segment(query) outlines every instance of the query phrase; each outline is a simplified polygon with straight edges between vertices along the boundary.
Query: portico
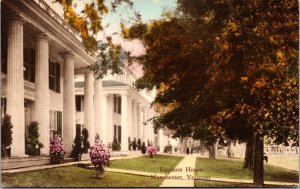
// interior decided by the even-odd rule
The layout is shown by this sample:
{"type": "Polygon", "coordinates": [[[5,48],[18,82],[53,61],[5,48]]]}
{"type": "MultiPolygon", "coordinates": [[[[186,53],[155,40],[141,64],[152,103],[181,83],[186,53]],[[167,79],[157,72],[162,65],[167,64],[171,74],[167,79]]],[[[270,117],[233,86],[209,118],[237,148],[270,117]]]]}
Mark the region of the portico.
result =
{"type": "MultiPolygon", "coordinates": [[[[74,72],[76,68],[89,65],[95,61],[94,58],[86,54],[79,38],[70,26],[65,23],[62,18],[58,15],[42,1],[20,1],[16,4],[15,1],[3,1],[1,14],[2,18],[1,27],[1,46],[2,50],[1,57],[1,80],[2,84],[1,91],[1,115],[9,114],[13,125],[12,136],[11,155],[18,157],[26,156],[25,143],[25,139],[26,125],[31,121],[37,121],[39,124],[39,140],[44,146],[41,150],[41,155],[49,155],[49,143],[51,135],[55,130],[63,137],[65,152],[70,153],[75,135],[75,95],[74,72]]],[[[93,116],[89,116],[88,123],[93,122],[93,116]]],[[[92,114],[87,111],[87,115],[92,114]]],[[[91,111],[94,112],[91,106],[91,111]]]]}
{"type": "Polygon", "coordinates": [[[135,80],[137,79],[127,66],[122,75],[108,75],[101,79],[96,79],[92,72],[85,69],[83,69],[97,60],[86,53],[79,36],[64,20],[43,1],[39,0],[25,1],[15,1],[3,0],[1,15],[3,19],[1,23],[1,83],[1,115],[9,114],[13,125],[12,134],[11,156],[18,157],[27,156],[25,141],[26,128],[31,121],[37,121],[39,125],[39,141],[44,146],[41,150],[41,155],[50,155],[49,144],[50,138],[55,131],[62,137],[66,154],[70,154],[77,129],[88,128],[90,145],[94,143],[95,135],[98,133],[103,143],[110,145],[115,137],[121,145],[121,151],[128,151],[128,140],[139,139],[147,145],[147,142],[154,143],[154,129],[151,122],[146,121],[152,117],[150,104],[154,97],[143,91],[136,91],[133,86],[135,80]],[[80,74],[83,78],[81,84],[75,81],[80,74]]]}

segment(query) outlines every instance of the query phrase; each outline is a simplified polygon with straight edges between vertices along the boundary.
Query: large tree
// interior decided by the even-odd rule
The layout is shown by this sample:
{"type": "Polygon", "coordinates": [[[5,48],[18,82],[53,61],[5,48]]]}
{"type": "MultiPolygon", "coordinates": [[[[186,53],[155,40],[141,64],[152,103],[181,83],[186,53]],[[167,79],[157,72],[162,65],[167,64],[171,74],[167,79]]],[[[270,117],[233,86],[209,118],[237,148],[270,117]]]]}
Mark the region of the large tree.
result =
{"type": "Polygon", "coordinates": [[[285,0],[281,1],[271,0],[238,1],[234,0],[227,1],[219,0],[215,1],[205,0],[192,1],[188,0],[179,0],[176,14],[163,20],[155,21],[149,25],[138,22],[128,30],[124,30],[124,36],[130,38],[139,37],[144,44],[148,54],[137,58],[143,66],[145,72],[143,77],[136,82],[137,88],[158,88],[159,92],[154,102],[165,106],[175,104],[172,109],[160,116],[160,121],[168,127],[176,127],[180,130],[186,127],[190,128],[191,133],[200,128],[209,130],[213,134],[221,138],[225,136],[235,140],[245,141],[253,148],[254,174],[254,186],[263,186],[263,140],[266,136],[272,138],[277,144],[292,141],[298,145],[298,60],[298,4],[296,0],[291,1],[285,0]]]}
{"type": "Polygon", "coordinates": [[[122,61],[120,61],[125,53],[119,44],[114,44],[112,39],[112,35],[108,35],[104,32],[104,28],[110,25],[103,26],[102,19],[106,14],[110,14],[116,11],[118,6],[124,3],[128,5],[131,8],[133,4],[132,0],[114,0],[110,1],[106,0],[92,0],[88,1],[74,0],[54,0],[54,2],[58,3],[62,6],[63,10],[63,16],[66,22],[77,31],[80,36],[82,40],[83,45],[87,53],[96,57],[97,61],[87,68],[95,72],[98,79],[101,78],[110,71],[113,75],[114,73],[118,74],[121,73],[122,61]],[[102,32],[103,36],[103,40],[98,38],[98,34],[102,32]]]}
{"type": "Polygon", "coordinates": [[[94,0],[82,2],[81,0],[56,0],[54,1],[62,5],[64,14],[64,18],[68,24],[70,24],[80,35],[82,39],[83,44],[87,52],[92,54],[97,51],[97,42],[98,44],[97,34],[103,30],[102,18],[105,14],[109,14],[110,10],[111,12],[115,11],[117,6],[124,2],[131,6],[134,4],[131,0],[115,0],[111,1],[99,0],[94,0]],[[110,4],[111,9],[108,8],[110,4]]]}

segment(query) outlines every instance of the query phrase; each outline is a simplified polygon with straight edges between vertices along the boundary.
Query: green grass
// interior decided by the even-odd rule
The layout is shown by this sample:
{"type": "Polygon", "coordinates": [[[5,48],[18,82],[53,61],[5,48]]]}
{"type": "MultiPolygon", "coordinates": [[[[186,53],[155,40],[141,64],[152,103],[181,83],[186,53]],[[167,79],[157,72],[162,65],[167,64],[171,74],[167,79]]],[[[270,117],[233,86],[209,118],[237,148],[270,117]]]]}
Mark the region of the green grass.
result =
{"type": "MultiPolygon", "coordinates": [[[[243,164],[243,160],[227,160],[215,159],[201,158],[197,158],[196,164],[196,168],[202,170],[196,173],[198,175],[205,176],[209,176],[219,178],[243,179],[252,180],[253,178],[253,174],[251,170],[245,169],[242,168],[243,164]]],[[[264,166],[264,180],[267,181],[288,182],[292,182],[299,183],[299,172],[293,171],[286,169],[269,165],[265,163],[264,166]]]]}
{"type": "Polygon", "coordinates": [[[67,167],[62,167],[42,170],[23,172],[6,174],[2,174],[2,187],[137,187],[135,186],[144,187],[157,187],[161,184],[162,180],[152,179],[149,177],[129,175],[130,174],[124,174],[108,172],[106,173],[107,175],[102,179],[91,177],[96,171],[73,166],[69,166],[67,167]]]}
{"type": "MultiPolygon", "coordinates": [[[[228,182],[210,181],[197,181],[199,180],[195,181],[195,187],[221,187],[225,188],[226,187],[232,188],[237,187],[241,187],[246,188],[253,187],[253,184],[243,183],[232,183],[228,182]]],[[[266,185],[263,187],[274,188],[294,188],[297,186],[289,186],[271,185],[266,185]]]]}
{"type": "Polygon", "coordinates": [[[123,169],[140,171],[158,173],[165,173],[160,171],[160,167],[162,167],[165,169],[175,168],[178,163],[184,158],[179,156],[161,155],[154,155],[153,159],[148,157],[150,156],[144,155],[146,156],[142,156],[135,158],[126,159],[114,160],[112,161],[110,167],[113,168],[123,169]]]}

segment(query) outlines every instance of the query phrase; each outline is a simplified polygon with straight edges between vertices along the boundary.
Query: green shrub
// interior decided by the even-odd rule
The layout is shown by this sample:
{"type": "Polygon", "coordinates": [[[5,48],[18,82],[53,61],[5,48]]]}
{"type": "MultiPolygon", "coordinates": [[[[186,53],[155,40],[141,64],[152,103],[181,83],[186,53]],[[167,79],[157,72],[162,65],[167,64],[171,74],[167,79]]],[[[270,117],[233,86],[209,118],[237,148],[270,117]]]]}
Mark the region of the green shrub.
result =
{"type": "Polygon", "coordinates": [[[36,148],[42,148],[43,146],[44,145],[39,142],[39,123],[36,121],[31,121],[27,127],[25,144],[27,152],[30,155],[39,155],[37,154],[36,153],[36,148]]]}
{"type": "Polygon", "coordinates": [[[72,149],[71,153],[71,157],[76,158],[78,160],[79,160],[79,156],[83,153],[83,143],[82,136],[80,134],[76,134],[74,141],[73,149],[72,149]]]}
{"type": "Polygon", "coordinates": [[[112,144],[112,150],[115,151],[120,151],[121,150],[121,146],[120,145],[117,141],[116,137],[115,136],[112,144]]]}
{"type": "Polygon", "coordinates": [[[6,147],[9,147],[12,143],[12,130],[13,126],[11,122],[11,116],[7,114],[6,113],[3,119],[2,118],[1,127],[1,156],[7,157],[9,156],[9,152],[6,151],[6,147]]]}
{"type": "Polygon", "coordinates": [[[11,123],[11,116],[7,114],[6,113],[2,121],[1,126],[1,144],[3,147],[7,147],[11,145],[12,143],[12,131],[13,125],[11,123]]]}
{"type": "Polygon", "coordinates": [[[88,140],[89,136],[88,130],[85,128],[82,130],[83,140],[83,153],[87,153],[89,148],[90,148],[90,144],[88,140]]]}

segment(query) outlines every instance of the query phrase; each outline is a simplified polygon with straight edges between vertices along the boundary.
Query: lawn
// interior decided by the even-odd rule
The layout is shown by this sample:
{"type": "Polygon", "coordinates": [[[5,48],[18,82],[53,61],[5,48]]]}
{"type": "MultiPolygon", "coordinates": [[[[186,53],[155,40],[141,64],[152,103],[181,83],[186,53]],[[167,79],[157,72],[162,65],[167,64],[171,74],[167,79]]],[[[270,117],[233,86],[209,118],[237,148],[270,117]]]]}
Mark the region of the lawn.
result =
{"type": "MultiPolygon", "coordinates": [[[[178,163],[184,158],[180,156],[160,155],[154,155],[153,159],[148,157],[150,156],[145,155],[147,156],[142,156],[135,158],[126,159],[114,160],[111,163],[110,167],[113,168],[123,169],[140,171],[157,173],[161,173],[163,174],[164,172],[161,172],[160,169],[161,167],[165,169],[175,168],[178,163]]],[[[170,172],[171,171],[167,171],[165,172],[170,172]]]]}
{"type": "MultiPolygon", "coordinates": [[[[216,159],[214,160],[206,158],[197,158],[196,164],[196,168],[202,170],[196,173],[198,175],[205,176],[209,176],[217,178],[223,178],[242,179],[253,180],[253,174],[250,170],[242,168],[243,164],[243,160],[226,160],[216,159]]],[[[264,180],[267,181],[288,182],[292,182],[299,183],[299,172],[289,170],[284,168],[272,166],[265,163],[264,166],[264,180]]]]}
{"type": "Polygon", "coordinates": [[[42,170],[14,173],[6,174],[2,174],[2,187],[138,187],[157,187],[161,184],[162,180],[154,179],[149,178],[151,177],[138,176],[108,172],[105,178],[101,179],[97,178],[93,178],[94,170],[85,169],[74,166],[69,166],[67,167],[62,167],[42,170]]]}
{"type": "MultiPolygon", "coordinates": [[[[210,181],[197,181],[199,180],[195,181],[195,187],[211,187],[218,188],[216,187],[226,188],[230,188],[239,187],[246,188],[253,187],[253,184],[243,183],[232,183],[228,182],[210,181]]],[[[264,187],[271,188],[295,188],[295,186],[288,186],[270,185],[264,185],[264,187]]]]}

